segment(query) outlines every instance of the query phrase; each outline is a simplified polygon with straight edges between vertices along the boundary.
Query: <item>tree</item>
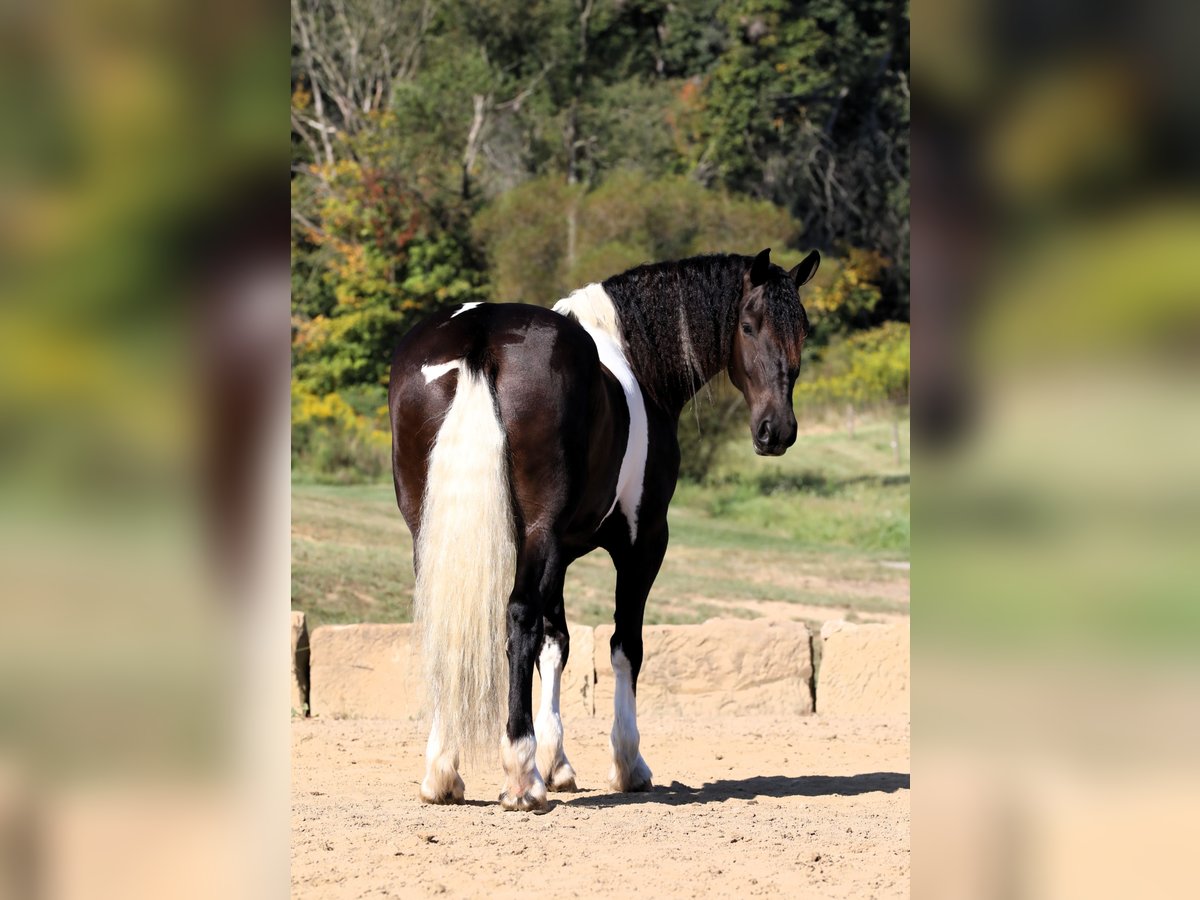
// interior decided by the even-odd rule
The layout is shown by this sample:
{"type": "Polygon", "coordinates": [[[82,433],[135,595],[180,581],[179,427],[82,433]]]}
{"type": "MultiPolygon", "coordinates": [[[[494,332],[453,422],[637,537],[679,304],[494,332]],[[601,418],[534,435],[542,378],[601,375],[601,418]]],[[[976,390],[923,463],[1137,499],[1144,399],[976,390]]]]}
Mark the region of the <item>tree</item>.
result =
{"type": "Polygon", "coordinates": [[[333,138],[338,132],[357,133],[373,114],[388,107],[394,84],[412,75],[420,64],[421,52],[434,12],[434,0],[291,0],[291,16],[293,55],[293,80],[292,131],[306,143],[310,152],[308,161],[333,166],[337,159],[333,138]]]}
{"type": "Polygon", "coordinates": [[[771,204],[708,189],[679,175],[651,180],[640,172],[624,171],[612,175],[587,194],[556,177],[539,178],[505,194],[478,215],[474,232],[487,251],[496,299],[550,304],[581,285],[606,278],[641,263],[725,250],[755,253],[765,247],[778,247],[787,261],[786,247],[794,241],[799,226],[786,212],[771,204]],[[576,208],[578,221],[577,249],[572,259],[562,222],[567,208],[576,208]]]}
{"type": "Polygon", "coordinates": [[[831,346],[820,363],[815,378],[802,378],[796,387],[796,400],[805,405],[826,407],[847,404],[848,427],[853,437],[856,411],[866,406],[884,406],[890,410],[892,422],[892,443],[896,463],[899,464],[899,414],[908,405],[910,374],[910,330],[907,323],[889,322],[871,330],[855,332],[831,346]]]}
{"type": "MultiPolygon", "coordinates": [[[[529,0],[292,0],[293,363],[298,409],[311,413],[297,435],[331,461],[378,449],[382,389],[393,344],[414,321],[441,306],[482,299],[552,302],[577,287],[649,261],[717,251],[751,253],[770,245],[783,265],[817,245],[829,261],[804,297],[812,325],[806,357],[832,377],[854,334],[907,316],[908,6],[884,0],[694,0],[529,0]]],[[[842,388],[854,392],[847,356],[842,388]]],[[[374,456],[358,468],[374,470],[374,456]]]]}
{"type": "Polygon", "coordinates": [[[703,131],[707,141],[696,165],[696,177],[784,205],[802,222],[806,243],[843,252],[852,247],[876,249],[888,261],[881,280],[883,295],[878,317],[907,318],[909,145],[907,5],[886,0],[820,0],[802,5],[776,0],[734,0],[722,4],[720,14],[728,33],[728,43],[705,86],[703,131]]]}
{"type": "Polygon", "coordinates": [[[327,188],[315,202],[314,222],[293,227],[293,245],[301,262],[298,269],[318,283],[294,304],[293,327],[294,378],[314,393],[324,394],[355,384],[384,384],[392,350],[402,334],[420,317],[442,306],[484,299],[482,273],[465,265],[461,244],[419,201],[399,188],[386,170],[346,161],[322,175],[327,188]]]}

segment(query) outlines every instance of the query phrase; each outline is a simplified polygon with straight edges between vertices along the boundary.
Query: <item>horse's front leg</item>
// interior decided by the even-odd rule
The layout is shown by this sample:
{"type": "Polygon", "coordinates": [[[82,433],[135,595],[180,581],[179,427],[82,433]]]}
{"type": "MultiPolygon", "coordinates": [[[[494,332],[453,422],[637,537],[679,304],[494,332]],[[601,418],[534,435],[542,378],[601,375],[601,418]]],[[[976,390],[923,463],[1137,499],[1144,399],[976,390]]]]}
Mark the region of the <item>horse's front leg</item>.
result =
{"type": "Polygon", "coordinates": [[[515,586],[507,607],[507,652],[509,664],[508,716],[505,733],[501,740],[501,758],[506,778],[499,799],[505,810],[542,811],[547,808],[547,788],[536,766],[537,745],[532,716],[532,678],[543,635],[543,607],[546,585],[557,578],[558,554],[553,542],[528,535],[518,558],[515,586]]]}
{"type": "Polygon", "coordinates": [[[643,657],[642,625],[646,600],[660,567],[667,545],[667,528],[665,520],[658,529],[639,535],[636,545],[612,554],[617,570],[615,630],[610,643],[611,662],[615,678],[614,721],[610,738],[613,762],[609,777],[611,787],[616,791],[629,792],[650,790],[652,774],[640,753],[640,735],[637,724],[636,688],[643,657]]]}

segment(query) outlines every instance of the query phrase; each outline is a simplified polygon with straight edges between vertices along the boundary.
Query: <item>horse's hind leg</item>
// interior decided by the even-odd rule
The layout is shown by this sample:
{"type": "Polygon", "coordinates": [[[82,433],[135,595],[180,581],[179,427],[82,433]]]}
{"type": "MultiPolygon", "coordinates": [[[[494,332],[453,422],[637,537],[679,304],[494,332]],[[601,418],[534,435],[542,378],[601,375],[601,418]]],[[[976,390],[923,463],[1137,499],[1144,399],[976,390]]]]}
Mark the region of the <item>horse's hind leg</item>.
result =
{"type": "MultiPolygon", "coordinates": [[[[448,739],[442,735],[438,713],[435,708],[431,729],[426,748],[426,771],[419,790],[421,801],[432,804],[458,804],[464,801],[465,785],[458,772],[459,756],[457,749],[444,743],[448,739]]],[[[416,556],[415,547],[419,539],[419,514],[411,514],[405,509],[405,517],[413,534],[414,552],[414,571],[420,566],[416,556]]]]}
{"type": "Polygon", "coordinates": [[[610,739],[613,761],[609,779],[613,790],[625,792],[650,790],[652,774],[640,753],[640,735],[637,724],[636,687],[643,656],[642,625],[646,599],[664,557],[667,544],[667,528],[665,522],[655,532],[639,534],[637,544],[613,554],[617,570],[615,630],[610,643],[611,659],[615,679],[614,721],[610,739]]]}
{"type": "Polygon", "coordinates": [[[547,809],[547,788],[536,766],[537,745],[532,719],[532,678],[543,635],[543,603],[547,586],[559,580],[559,556],[555,539],[536,533],[527,535],[518,557],[515,587],[508,604],[507,619],[507,651],[509,662],[509,713],[505,733],[501,742],[501,754],[505,775],[505,782],[500,795],[501,806],[507,810],[540,811],[547,809]]]}
{"type": "Polygon", "coordinates": [[[537,748],[537,767],[551,791],[576,791],[575,773],[563,750],[564,734],[560,711],[561,676],[569,655],[569,637],[565,616],[563,593],[563,573],[559,573],[557,580],[546,597],[543,626],[543,638],[538,663],[541,679],[541,702],[535,725],[537,748]]]}
{"type": "Polygon", "coordinates": [[[443,745],[436,713],[427,744],[426,755],[426,774],[420,786],[420,796],[424,802],[434,804],[455,804],[463,802],[465,794],[464,783],[457,770],[459,757],[454,748],[443,745]]]}

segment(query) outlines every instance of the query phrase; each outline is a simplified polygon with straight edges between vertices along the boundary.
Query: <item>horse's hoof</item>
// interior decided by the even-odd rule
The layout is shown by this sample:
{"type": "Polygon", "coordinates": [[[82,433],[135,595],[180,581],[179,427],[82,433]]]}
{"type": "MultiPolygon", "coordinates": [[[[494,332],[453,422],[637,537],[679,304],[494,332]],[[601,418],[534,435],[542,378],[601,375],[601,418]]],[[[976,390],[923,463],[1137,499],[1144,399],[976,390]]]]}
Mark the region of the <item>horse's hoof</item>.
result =
{"type": "Polygon", "coordinates": [[[645,792],[653,789],[652,774],[645,762],[640,757],[630,771],[614,764],[609,777],[610,787],[617,792],[645,792]]]}
{"type": "Polygon", "coordinates": [[[456,776],[453,782],[445,786],[433,786],[427,782],[422,782],[419,793],[422,802],[434,805],[452,805],[463,804],[465,797],[465,785],[461,778],[456,776]]]}
{"type": "Polygon", "coordinates": [[[420,799],[425,803],[435,805],[458,805],[464,803],[464,793],[460,791],[449,791],[438,794],[426,793],[423,789],[420,793],[420,799]]]}
{"type": "Polygon", "coordinates": [[[622,793],[630,793],[647,792],[653,789],[653,784],[650,777],[638,779],[632,779],[624,781],[615,778],[610,780],[610,785],[614,791],[622,793]]]}
{"type": "Polygon", "coordinates": [[[519,795],[514,795],[504,790],[499,797],[500,806],[506,811],[514,811],[540,813],[547,812],[549,807],[544,785],[536,785],[531,790],[519,795]]]}
{"type": "Polygon", "coordinates": [[[572,767],[568,764],[562,764],[547,780],[547,785],[550,790],[556,792],[575,792],[578,790],[576,782],[576,777],[572,767]]]}

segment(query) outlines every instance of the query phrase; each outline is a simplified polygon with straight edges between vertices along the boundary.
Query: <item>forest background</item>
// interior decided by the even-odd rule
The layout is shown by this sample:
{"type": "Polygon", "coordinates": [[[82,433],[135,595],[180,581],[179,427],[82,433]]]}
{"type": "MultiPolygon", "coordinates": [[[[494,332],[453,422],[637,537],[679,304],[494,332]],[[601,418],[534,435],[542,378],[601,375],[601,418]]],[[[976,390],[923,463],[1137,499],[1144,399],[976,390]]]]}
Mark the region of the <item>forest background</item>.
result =
{"type": "MultiPolygon", "coordinates": [[[[838,417],[852,438],[861,414],[887,409],[897,465],[908,392],[909,25],[907,4],[874,0],[693,0],[538,0],[534,2],[435,0],[292,0],[292,189],[293,471],[299,481],[345,483],[386,481],[389,470],[385,394],[390,354],[398,338],[420,318],[441,307],[471,301],[518,301],[549,305],[575,288],[645,262],[711,252],[754,253],[771,246],[774,261],[789,267],[812,247],[823,251],[822,269],[803,297],[813,326],[796,395],[798,411],[807,422],[838,417]]],[[[683,416],[684,477],[698,483],[712,476],[723,448],[742,425],[737,396],[717,384],[683,416]]]]}

